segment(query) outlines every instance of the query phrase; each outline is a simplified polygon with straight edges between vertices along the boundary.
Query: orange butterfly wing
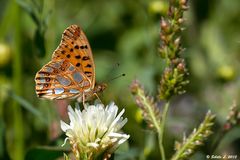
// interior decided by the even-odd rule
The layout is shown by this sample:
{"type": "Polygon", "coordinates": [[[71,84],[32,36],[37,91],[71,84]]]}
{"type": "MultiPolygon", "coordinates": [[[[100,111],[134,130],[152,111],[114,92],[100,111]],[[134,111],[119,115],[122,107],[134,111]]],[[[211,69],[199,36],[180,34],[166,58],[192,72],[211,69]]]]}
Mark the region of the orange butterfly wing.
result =
{"type": "Polygon", "coordinates": [[[53,60],[56,59],[65,59],[74,65],[81,70],[82,70],[85,75],[90,79],[91,83],[91,87],[93,90],[95,83],[95,66],[94,62],[90,45],[83,31],[76,25],[72,25],[66,29],[63,33],[62,39],[60,44],[58,48],[54,51],[52,58],[53,60]]]}
{"type": "Polygon", "coordinates": [[[53,52],[52,60],[47,64],[37,73],[35,78],[36,84],[36,94],[40,97],[51,99],[61,99],[68,98],[83,97],[84,92],[88,92],[94,88],[95,84],[95,67],[94,63],[91,49],[88,41],[83,31],[76,25],[71,25],[63,33],[61,42],[57,49],[53,52]]]}

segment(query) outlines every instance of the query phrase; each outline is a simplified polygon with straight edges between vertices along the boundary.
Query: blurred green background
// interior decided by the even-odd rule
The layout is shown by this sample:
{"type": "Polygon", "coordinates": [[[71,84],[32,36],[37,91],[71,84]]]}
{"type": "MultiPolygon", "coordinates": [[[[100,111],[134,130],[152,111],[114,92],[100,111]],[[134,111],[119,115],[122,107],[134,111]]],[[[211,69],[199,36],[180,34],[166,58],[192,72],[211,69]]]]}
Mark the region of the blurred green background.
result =
{"type": "MultiPolygon", "coordinates": [[[[135,78],[139,79],[151,96],[156,94],[162,72],[164,68],[164,63],[158,54],[159,35],[160,29],[159,24],[161,15],[165,17],[169,2],[161,0],[73,0],[69,1],[61,0],[0,0],[0,159],[12,159],[16,160],[29,159],[54,159],[62,154],[61,146],[64,138],[59,127],[59,119],[67,120],[66,109],[67,101],[54,102],[37,98],[35,91],[35,85],[34,78],[37,71],[51,59],[52,53],[60,42],[61,35],[65,28],[72,24],[80,25],[86,34],[92,47],[96,68],[96,82],[105,82],[125,72],[126,76],[109,82],[108,87],[100,97],[106,105],[112,100],[121,108],[126,108],[125,116],[129,120],[123,131],[131,135],[129,142],[124,144],[114,155],[116,160],[155,159],[160,159],[154,133],[148,130],[145,123],[141,120],[141,115],[130,93],[129,86],[135,78]]],[[[190,83],[186,89],[186,94],[174,97],[171,102],[164,142],[167,157],[171,157],[174,152],[174,140],[181,141],[184,133],[189,134],[202,120],[207,110],[212,110],[217,116],[215,131],[224,123],[230,106],[235,99],[239,104],[240,94],[240,81],[239,77],[240,57],[240,0],[229,1],[223,0],[194,0],[189,2],[190,8],[184,15],[186,19],[185,28],[182,35],[183,45],[186,49],[184,53],[190,73],[189,77],[190,83]]],[[[227,134],[216,149],[215,154],[240,154],[240,128],[238,127],[227,134]]],[[[211,136],[207,143],[190,159],[205,159],[205,154],[211,154],[210,146],[215,136],[211,136]]]]}

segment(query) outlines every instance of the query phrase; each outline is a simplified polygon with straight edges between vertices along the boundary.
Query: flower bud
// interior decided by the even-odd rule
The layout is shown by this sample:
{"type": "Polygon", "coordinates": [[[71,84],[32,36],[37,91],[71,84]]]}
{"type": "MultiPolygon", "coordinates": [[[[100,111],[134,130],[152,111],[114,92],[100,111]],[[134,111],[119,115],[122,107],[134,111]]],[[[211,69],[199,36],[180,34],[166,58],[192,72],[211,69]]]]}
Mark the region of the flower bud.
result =
{"type": "Polygon", "coordinates": [[[2,67],[6,65],[7,65],[11,58],[11,55],[10,48],[7,44],[1,43],[0,44],[0,58],[1,56],[0,61],[0,67],[2,67]]]}
{"type": "Polygon", "coordinates": [[[148,9],[150,13],[157,14],[165,15],[167,12],[168,6],[166,2],[162,1],[159,1],[158,0],[150,2],[148,9]]]}
{"type": "Polygon", "coordinates": [[[187,4],[187,0],[180,0],[179,3],[181,5],[186,5],[187,4]]]}
{"type": "Polygon", "coordinates": [[[182,61],[181,63],[179,63],[177,67],[178,71],[183,72],[185,71],[185,65],[182,61]]]}
{"type": "Polygon", "coordinates": [[[170,26],[169,22],[165,21],[167,20],[162,19],[160,23],[161,28],[165,33],[169,33],[170,31],[170,26]]]}
{"type": "Polygon", "coordinates": [[[184,20],[183,18],[179,18],[178,21],[179,24],[181,24],[185,21],[184,20]]]}
{"type": "Polygon", "coordinates": [[[232,126],[231,125],[230,123],[225,123],[223,127],[224,131],[226,131],[230,130],[232,126]]]}

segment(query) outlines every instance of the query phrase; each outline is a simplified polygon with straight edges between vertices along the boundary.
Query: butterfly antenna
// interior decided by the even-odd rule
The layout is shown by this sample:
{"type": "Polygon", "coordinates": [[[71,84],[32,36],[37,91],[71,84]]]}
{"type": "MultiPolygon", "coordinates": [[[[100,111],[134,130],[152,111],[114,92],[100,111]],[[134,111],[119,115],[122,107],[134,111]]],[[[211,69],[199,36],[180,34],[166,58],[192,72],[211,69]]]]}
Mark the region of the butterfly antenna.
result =
{"type": "Polygon", "coordinates": [[[118,78],[126,76],[127,75],[123,73],[123,74],[117,76],[107,81],[107,83],[108,83],[118,78]]]}
{"type": "Polygon", "coordinates": [[[117,62],[112,68],[109,72],[108,74],[112,74],[114,70],[118,68],[120,65],[121,64],[117,62]]]}

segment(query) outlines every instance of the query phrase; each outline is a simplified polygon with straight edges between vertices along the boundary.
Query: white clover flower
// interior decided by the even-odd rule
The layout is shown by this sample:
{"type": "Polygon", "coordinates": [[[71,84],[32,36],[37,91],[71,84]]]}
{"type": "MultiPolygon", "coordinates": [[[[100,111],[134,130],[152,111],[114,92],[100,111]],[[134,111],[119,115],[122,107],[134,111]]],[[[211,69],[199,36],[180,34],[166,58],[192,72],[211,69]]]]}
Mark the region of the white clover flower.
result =
{"type": "Polygon", "coordinates": [[[86,108],[82,111],[76,107],[74,111],[70,105],[68,108],[68,113],[70,121],[69,125],[62,121],[61,122],[61,126],[62,130],[66,133],[67,138],[64,141],[69,140],[76,158],[81,159],[82,156],[87,157],[90,159],[106,152],[111,154],[118,146],[127,140],[130,136],[126,134],[120,132],[120,129],[127,123],[127,118],[123,119],[124,118],[120,116],[122,116],[125,110],[123,109],[117,116],[118,108],[114,103],[111,103],[104,108],[104,104],[99,104],[86,106],[86,108]]]}

